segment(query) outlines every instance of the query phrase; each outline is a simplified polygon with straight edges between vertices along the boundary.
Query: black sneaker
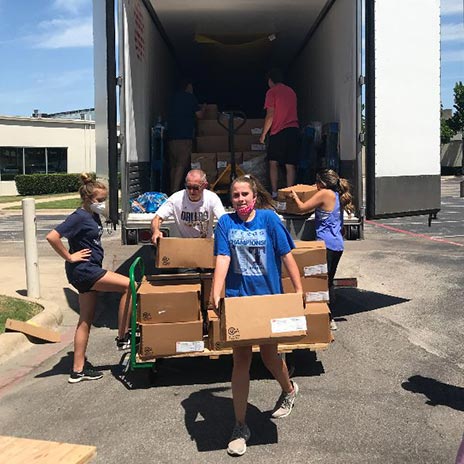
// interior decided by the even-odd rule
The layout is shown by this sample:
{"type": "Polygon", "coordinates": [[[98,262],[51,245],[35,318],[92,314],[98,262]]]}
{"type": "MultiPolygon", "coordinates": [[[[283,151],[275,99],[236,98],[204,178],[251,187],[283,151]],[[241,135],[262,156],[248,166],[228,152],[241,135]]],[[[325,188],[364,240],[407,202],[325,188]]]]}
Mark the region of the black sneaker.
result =
{"type": "Polygon", "coordinates": [[[131,334],[128,332],[124,335],[121,339],[118,335],[115,339],[117,348],[120,351],[126,350],[130,349],[131,345],[131,334]]]}
{"type": "Polygon", "coordinates": [[[78,372],[72,371],[68,379],[69,384],[70,383],[77,383],[84,380],[97,380],[103,377],[103,373],[99,371],[97,371],[88,367],[84,367],[84,369],[80,372],[78,372]]]}

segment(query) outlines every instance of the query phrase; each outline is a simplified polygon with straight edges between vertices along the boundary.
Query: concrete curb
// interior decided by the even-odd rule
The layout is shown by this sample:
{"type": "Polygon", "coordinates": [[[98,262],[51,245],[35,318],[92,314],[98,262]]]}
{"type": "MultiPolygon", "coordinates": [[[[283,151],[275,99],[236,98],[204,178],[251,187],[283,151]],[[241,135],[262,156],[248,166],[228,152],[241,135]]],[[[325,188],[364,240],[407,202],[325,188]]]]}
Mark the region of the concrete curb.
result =
{"type": "MultiPolygon", "coordinates": [[[[39,326],[51,329],[56,329],[61,323],[63,319],[63,311],[58,305],[52,302],[41,299],[36,299],[24,297],[16,294],[1,292],[3,295],[36,303],[45,309],[28,321],[31,322],[39,326]]],[[[0,364],[6,361],[12,357],[29,349],[35,345],[35,343],[31,342],[27,336],[21,333],[8,332],[0,335],[0,364]]]]}

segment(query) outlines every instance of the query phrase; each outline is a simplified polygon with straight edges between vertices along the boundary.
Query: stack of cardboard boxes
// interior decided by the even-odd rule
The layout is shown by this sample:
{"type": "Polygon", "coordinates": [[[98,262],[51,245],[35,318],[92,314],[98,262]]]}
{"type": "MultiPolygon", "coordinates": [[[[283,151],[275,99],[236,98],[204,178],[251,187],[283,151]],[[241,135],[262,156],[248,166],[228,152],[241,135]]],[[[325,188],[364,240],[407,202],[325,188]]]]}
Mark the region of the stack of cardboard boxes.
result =
{"type": "Polygon", "coordinates": [[[213,239],[162,238],[157,246],[156,265],[160,268],[196,268],[199,272],[184,274],[168,274],[153,276],[141,283],[138,292],[137,320],[141,328],[141,341],[139,354],[142,359],[203,352],[206,348],[217,350],[243,345],[273,343],[308,344],[332,342],[329,324],[328,293],[326,251],[323,242],[296,242],[297,248],[292,251],[302,278],[304,296],[295,293],[287,272],[283,267],[282,282],[285,294],[231,298],[222,298],[218,312],[208,308],[211,293],[212,273],[215,263],[213,252],[213,239]],[[203,326],[207,327],[208,337],[204,338],[203,326]]]}
{"type": "Polygon", "coordinates": [[[145,358],[152,358],[158,356],[167,356],[192,352],[204,352],[203,329],[200,310],[200,301],[201,287],[200,283],[188,284],[182,283],[182,279],[166,284],[162,282],[143,281],[138,290],[138,312],[137,317],[140,325],[141,333],[140,357],[145,358]]]}
{"type": "MultiPolygon", "coordinates": [[[[181,274],[160,274],[143,281],[138,290],[137,320],[141,328],[141,340],[139,355],[143,359],[199,352],[203,352],[205,347],[203,336],[203,313],[206,309],[211,289],[212,272],[206,271],[181,274]]],[[[163,238],[158,242],[155,266],[162,269],[183,268],[197,268],[210,269],[214,268],[213,239],[163,238]]]]}
{"type": "MultiPolygon", "coordinates": [[[[206,107],[204,118],[197,122],[196,150],[191,156],[191,168],[205,171],[210,185],[214,183],[230,163],[229,138],[228,131],[217,122],[218,109],[216,105],[211,104],[206,107]]],[[[255,165],[259,165],[259,159],[265,157],[265,145],[258,143],[264,122],[264,119],[249,119],[237,131],[234,137],[234,147],[236,164],[246,173],[252,172],[255,165]]],[[[226,114],[220,114],[220,121],[227,128],[229,123],[226,114]]],[[[233,123],[236,128],[244,121],[236,118],[233,123]]]]}
{"type": "MultiPolygon", "coordinates": [[[[330,311],[328,305],[329,299],[329,295],[327,271],[326,248],[324,242],[318,241],[295,241],[296,248],[292,252],[299,270],[301,276],[305,306],[305,314],[307,325],[307,335],[291,343],[301,344],[330,343],[333,339],[330,327],[329,315],[330,311]]],[[[284,266],[282,272],[282,281],[284,293],[290,293],[294,291],[292,283],[284,266]]]]}

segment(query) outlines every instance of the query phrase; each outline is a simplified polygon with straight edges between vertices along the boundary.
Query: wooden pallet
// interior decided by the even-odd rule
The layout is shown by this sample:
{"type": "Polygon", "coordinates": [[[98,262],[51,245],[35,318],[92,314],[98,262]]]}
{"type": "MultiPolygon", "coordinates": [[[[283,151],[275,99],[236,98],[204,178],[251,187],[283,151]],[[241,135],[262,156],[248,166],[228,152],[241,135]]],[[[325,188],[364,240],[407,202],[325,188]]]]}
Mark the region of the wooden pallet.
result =
{"type": "MultiPolygon", "coordinates": [[[[232,348],[227,348],[220,350],[210,350],[206,347],[203,352],[182,353],[182,354],[167,356],[161,356],[153,358],[141,358],[138,353],[136,356],[136,362],[154,362],[158,359],[168,359],[200,357],[208,357],[211,359],[217,359],[221,356],[226,355],[231,355],[233,351],[232,348]]],[[[313,351],[323,350],[327,349],[330,343],[316,343],[314,344],[278,344],[278,351],[281,353],[288,353],[297,350],[306,349],[313,351]]],[[[255,344],[252,348],[253,352],[259,352],[259,346],[255,344]]]]}
{"type": "Polygon", "coordinates": [[[13,464],[84,464],[90,462],[96,455],[96,447],[92,446],[80,445],[48,441],[21,438],[4,436],[0,436],[0,462],[4,463],[13,464]]]}

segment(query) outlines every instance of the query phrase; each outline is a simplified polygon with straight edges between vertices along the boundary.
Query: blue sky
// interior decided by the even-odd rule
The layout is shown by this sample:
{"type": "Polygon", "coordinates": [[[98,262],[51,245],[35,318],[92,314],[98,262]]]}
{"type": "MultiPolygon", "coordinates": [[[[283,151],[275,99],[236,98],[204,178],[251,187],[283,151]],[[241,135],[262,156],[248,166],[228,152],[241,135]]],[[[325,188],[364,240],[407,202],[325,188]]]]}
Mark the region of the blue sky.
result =
{"type": "MultiPolygon", "coordinates": [[[[0,75],[0,114],[30,116],[34,108],[49,113],[94,107],[92,35],[92,0],[0,0],[0,54],[2,61],[2,71],[0,75]]],[[[453,88],[456,81],[464,79],[464,49],[463,0],[441,0],[442,20],[442,44],[441,95],[444,108],[451,107],[453,103],[453,88]]]]}

